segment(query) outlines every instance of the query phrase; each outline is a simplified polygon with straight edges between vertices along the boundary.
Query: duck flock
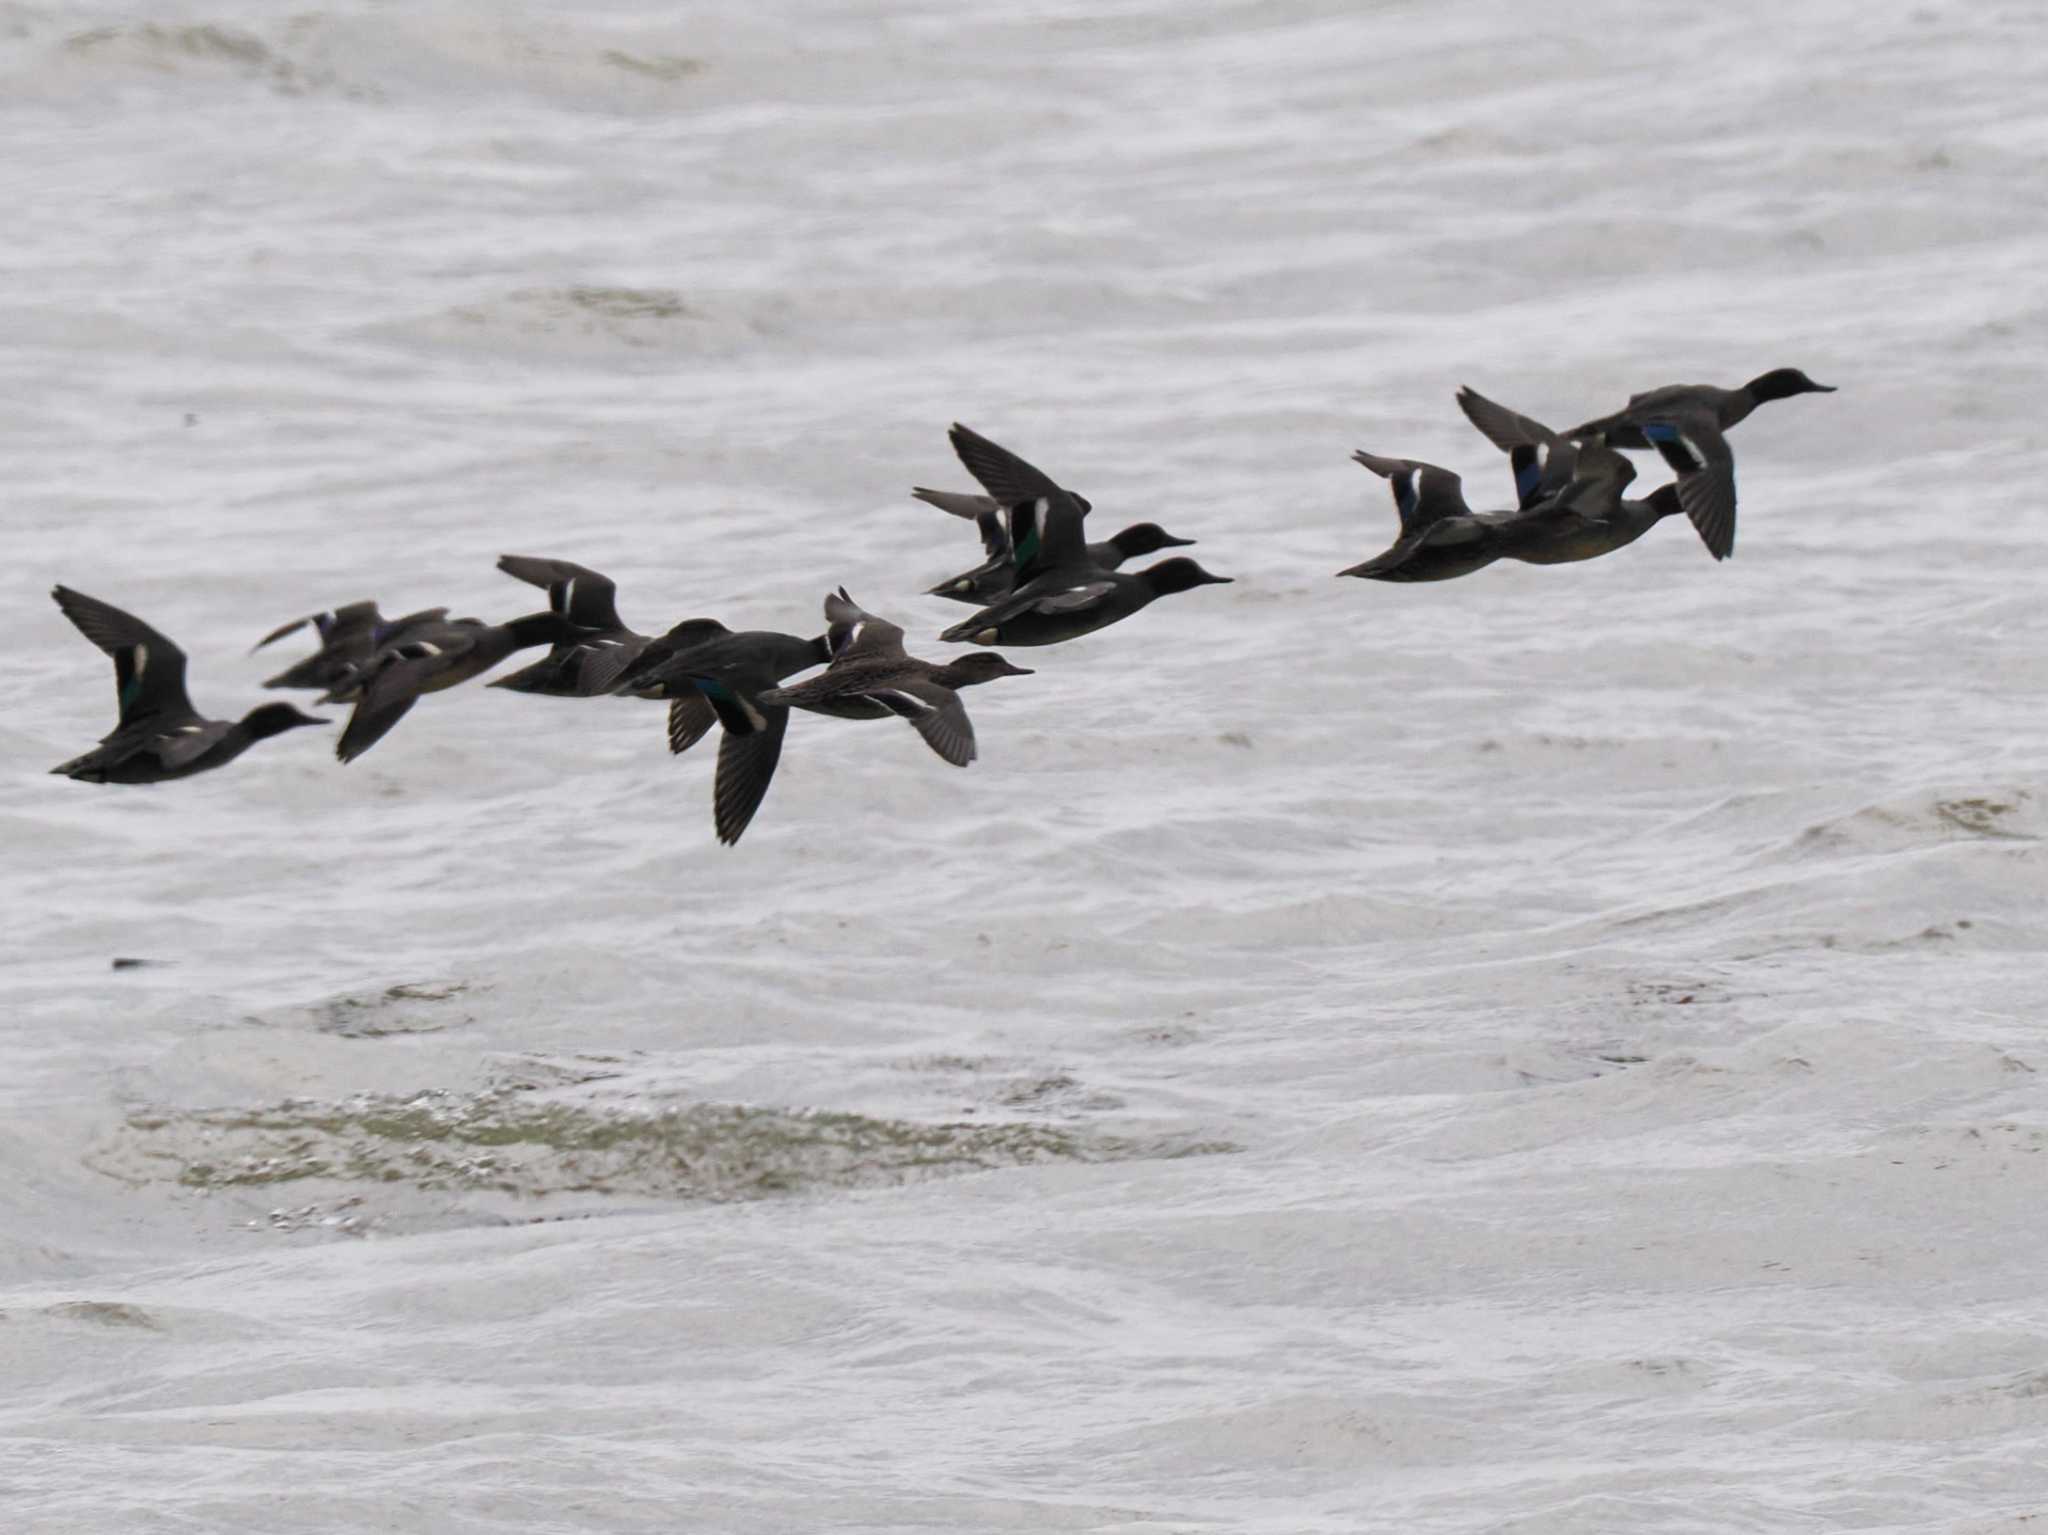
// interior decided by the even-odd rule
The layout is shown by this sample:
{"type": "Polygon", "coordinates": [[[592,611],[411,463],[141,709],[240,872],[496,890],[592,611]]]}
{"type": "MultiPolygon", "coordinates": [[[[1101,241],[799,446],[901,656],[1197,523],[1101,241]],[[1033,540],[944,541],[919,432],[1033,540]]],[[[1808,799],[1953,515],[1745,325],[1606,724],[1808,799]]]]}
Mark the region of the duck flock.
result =
{"type": "MultiPolygon", "coordinates": [[[[666,701],[669,750],[680,754],[721,726],[713,800],[715,834],[728,846],[740,840],[773,780],[792,708],[849,719],[904,718],[943,760],[964,768],[978,753],[961,689],[1030,671],[991,653],[972,653],[942,664],[908,655],[902,629],[865,611],[841,588],[824,598],[825,632],[812,638],[770,631],[732,631],[714,618],[687,618],[657,638],[630,631],[617,615],[613,580],[566,559],[503,555],[497,568],[548,593],[548,609],[498,624],[448,617],[444,607],[387,620],[370,600],[291,621],[258,641],[258,649],[312,625],[320,648],[263,685],[320,691],[320,703],[353,705],[335,752],[344,765],[371,749],[421,698],[482,675],[519,651],[548,645],[546,656],[490,686],[563,698],[615,694],[666,701]]],[[[1732,553],[1736,510],[1734,462],[1724,434],[1764,402],[1833,389],[1783,367],[1734,389],[1679,384],[1634,395],[1624,409],[1560,433],[1464,388],[1457,401],[1472,424],[1511,460],[1515,507],[1486,513],[1469,509],[1457,474],[1426,462],[1355,452],[1355,461],[1390,482],[1400,525],[1391,547],[1338,574],[1405,583],[1460,578],[1503,558],[1543,564],[1583,561],[1626,547],[1664,517],[1683,511],[1717,561],[1732,553]],[[1676,476],[1644,500],[1624,496],[1637,471],[1620,450],[1656,451],[1676,476]]],[[[991,440],[955,423],[948,436],[983,495],[914,488],[915,497],[977,524],[985,560],[929,592],[978,610],[940,635],[945,642],[1022,647],[1064,643],[1133,616],[1158,598],[1230,580],[1181,555],[1126,573],[1128,560],[1194,542],[1141,522],[1100,543],[1086,538],[1090,502],[991,440]]],[[[233,722],[202,718],[185,690],[186,655],[153,627],[108,603],[60,585],[51,594],[70,621],[114,661],[120,721],[95,749],[51,770],[86,782],[136,784],[183,778],[228,764],[259,740],[327,720],[272,702],[233,722]]]]}

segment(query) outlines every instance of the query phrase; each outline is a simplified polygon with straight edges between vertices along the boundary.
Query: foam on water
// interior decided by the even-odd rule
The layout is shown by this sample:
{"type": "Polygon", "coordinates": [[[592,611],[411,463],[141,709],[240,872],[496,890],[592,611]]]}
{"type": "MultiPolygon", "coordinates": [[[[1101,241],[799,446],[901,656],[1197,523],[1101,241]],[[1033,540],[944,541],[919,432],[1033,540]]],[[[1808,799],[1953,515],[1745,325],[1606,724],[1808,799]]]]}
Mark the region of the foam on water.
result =
{"type": "Polygon", "coordinates": [[[109,5],[0,7],[10,276],[0,300],[0,455],[17,599],[0,607],[0,852],[10,896],[0,982],[0,1474],[7,1529],[576,1530],[2019,1530],[2048,1496],[2040,948],[2044,924],[2040,476],[2048,21],[2027,7],[1579,7],[1567,32],[1496,5],[647,7],[332,6],[291,16],[223,0],[163,17],[109,5]],[[895,724],[800,718],[762,813],[737,850],[712,840],[709,746],[671,760],[654,706],[450,691],[345,770],[312,730],[264,743],[229,770],[158,790],[93,790],[45,774],[111,723],[107,665],[41,596],[59,579],[134,610],[179,640],[202,711],[239,715],[280,662],[247,646],[284,618],[360,597],[509,618],[533,595],[491,571],[499,552],[565,555],[614,575],[626,619],[814,631],[821,595],[844,582],[930,656],[959,609],[915,594],[973,556],[966,527],[907,498],[910,484],[967,485],[943,438],[956,418],[1019,449],[1125,522],[1157,517],[1236,583],[1176,597],[969,697],[983,756],[960,773],[895,724]],[[1842,389],[1766,407],[1736,432],[1743,498],[1737,558],[1717,568],[1676,518],[1612,559],[1410,588],[1332,579],[1392,533],[1386,487],[1347,461],[1356,446],[1456,467],[1475,505],[1506,504],[1508,468],[1455,411],[1459,383],[1564,426],[1665,381],[1735,382],[1783,364],[1842,389]]]}

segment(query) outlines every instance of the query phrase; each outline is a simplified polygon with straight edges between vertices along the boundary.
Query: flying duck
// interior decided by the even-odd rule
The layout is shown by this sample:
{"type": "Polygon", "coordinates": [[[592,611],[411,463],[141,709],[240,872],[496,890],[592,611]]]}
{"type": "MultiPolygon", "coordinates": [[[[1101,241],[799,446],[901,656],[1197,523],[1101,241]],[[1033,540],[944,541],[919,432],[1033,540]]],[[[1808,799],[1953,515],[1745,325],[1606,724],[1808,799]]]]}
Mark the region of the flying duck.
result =
{"type": "Polygon", "coordinates": [[[948,434],[963,464],[1007,511],[1017,581],[1012,593],[945,631],[942,639],[980,644],[1041,645],[1065,641],[1126,618],[1162,596],[1209,584],[1227,584],[1231,579],[1210,574],[1191,558],[1177,557],[1133,573],[1106,569],[1089,557],[1078,500],[1030,463],[956,422],[948,434]]]}
{"type": "Polygon", "coordinates": [[[82,634],[114,660],[120,721],[95,749],[50,770],[85,782],[135,784],[166,781],[221,767],[261,740],[301,726],[329,723],[281,702],[259,706],[235,722],[202,719],[193,707],[185,687],[186,656],[176,645],[142,621],[102,601],[60,585],[53,588],[51,597],[82,634]]]}

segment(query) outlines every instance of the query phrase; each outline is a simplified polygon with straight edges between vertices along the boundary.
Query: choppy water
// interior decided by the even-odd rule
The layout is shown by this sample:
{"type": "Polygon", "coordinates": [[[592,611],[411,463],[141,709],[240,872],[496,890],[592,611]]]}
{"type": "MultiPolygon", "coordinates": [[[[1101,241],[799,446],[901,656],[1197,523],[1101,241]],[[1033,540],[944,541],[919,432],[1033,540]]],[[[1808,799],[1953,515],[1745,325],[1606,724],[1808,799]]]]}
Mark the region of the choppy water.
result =
{"type": "Polygon", "coordinates": [[[0,843],[9,893],[0,989],[0,1511],[9,1530],[2018,1531],[2048,1503],[2048,1179],[2043,949],[2041,360],[2048,337],[2048,18],[2032,6],[1581,6],[1555,31],[1518,6],[1091,5],[420,7],[0,8],[8,281],[0,290],[0,515],[16,580],[0,616],[0,843]],[[361,596],[510,617],[533,595],[491,571],[499,551],[563,554],[616,574],[627,620],[805,628],[833,584],[930,638],[964,611],[913,594],[974,557],[966,532],[904,492],[965,483],[942,433],[958,417],[1022,450],[1124,521],[1156,515],[1238,584],[1179,597],[970,697],[984,757],[958,773],[897,726],[800,719],[767,806],[737,851],[711,839],[708,751],[670,761],[654,708],[451,692],[346,771],[310,731],[171,789],[99,792],[44,774],[108,727],[107,668],[42,596],[57,579],[137,610],[186,646],[201,709],[237,715],[275,664],[245,648],[284,617],[361,596]],[[1460,382],[1563,425],[1667,380],[1735,381],[1785,363],[1842,387],[1745,423],[1738,558],[1717,569],[1681,523],[1604,562],[1403,589],[1330,578],[1386,541],[1393,513],[1352,447],[1440,460],[1504,498],[1505,467],[1454,411],[1460,382]]]}

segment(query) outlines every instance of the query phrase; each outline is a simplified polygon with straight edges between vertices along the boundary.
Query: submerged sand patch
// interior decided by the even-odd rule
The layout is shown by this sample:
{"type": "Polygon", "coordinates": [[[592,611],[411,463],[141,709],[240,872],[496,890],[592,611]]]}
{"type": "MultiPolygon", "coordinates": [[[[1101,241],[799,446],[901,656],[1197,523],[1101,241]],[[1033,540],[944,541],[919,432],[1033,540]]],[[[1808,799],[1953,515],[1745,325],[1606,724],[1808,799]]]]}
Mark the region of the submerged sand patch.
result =
{"type": "MultiPolygon", "coordinates": [[[[364,1094],[333,1101],[291,1099],[266,1107],[134,1111],[91,1161],[99,1170],[135,1183],[168,1183],[203,1193],[264,1194],[290,1186],[293,1199],[328,1203],[343,1193],[370,1206],[404,1207],[412,1194],[459,1195],[482,1218],[545,1218],[590,1211],[616,1199],[724,1202],[823,1190],[887,1186],[987,1170],[1060,1161],[1090,1163],[1184,1156],[1236,1149],[1183,1135],[1109,1135],[1027,1121],[988,1123],[922,1122],[832,1111],[716,1102],[646,1105],[543,1097],[520,1085],[497,1085],[469,1095],[433,1089],[409,1096],[364,1094]]],[[[359,1209],[351,1228],[375,1222],[376,1209],[359,1209]]]]}

